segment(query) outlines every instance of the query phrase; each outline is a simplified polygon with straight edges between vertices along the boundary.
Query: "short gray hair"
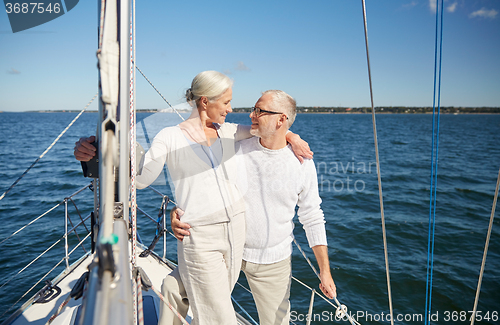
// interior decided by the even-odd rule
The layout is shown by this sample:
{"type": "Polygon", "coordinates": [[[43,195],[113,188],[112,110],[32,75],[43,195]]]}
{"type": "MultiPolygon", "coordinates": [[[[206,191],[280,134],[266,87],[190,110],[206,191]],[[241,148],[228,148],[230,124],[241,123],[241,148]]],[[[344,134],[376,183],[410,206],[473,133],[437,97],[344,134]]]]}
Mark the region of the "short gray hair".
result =
{"type": "Polygon", "coordinates": [[[264,92],[263,91],[263,95],[268,94],[272,94],[273,96],[272,109],[278,112],[282,112],[286,114],[288,118],[287,123],[287,128],[290,128],[294,122],[296,115],[296,103],[295,99],[282,90],[268,90],[264,92]]]}
{"type": "Polygon", "coordinates": [[[228,89],[232,87],[233,81],[229,77],[222,73],[215,71],[204,71],[195,76],[192,82],[191,87],[186,92],[185,98],[188,102],[192,100],[196,101],[198,104],[199,99],[204,96],[210,101],[215,101],[221,97],[228,89]]]}

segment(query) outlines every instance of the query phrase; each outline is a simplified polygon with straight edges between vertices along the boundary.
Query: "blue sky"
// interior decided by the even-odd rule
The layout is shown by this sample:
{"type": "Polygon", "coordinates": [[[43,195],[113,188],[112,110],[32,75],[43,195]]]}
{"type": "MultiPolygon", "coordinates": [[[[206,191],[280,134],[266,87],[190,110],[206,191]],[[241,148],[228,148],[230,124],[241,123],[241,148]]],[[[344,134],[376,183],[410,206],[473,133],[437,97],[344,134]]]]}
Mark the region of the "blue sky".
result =
{"type": "MultiPolygon", "coordinates": [[[[296,98],[299,106],[370,106],[365,51],[361,1],[330,0],[320,1],[196,1],[148,1],[137,1],[137,65],[173,105],[179,103],[194,76],[202,70],[216,70],[227,73],[234,80],[233,107],[248,107],[253,105],[263,90],[281,88],[296,98]]],[[[0,111],[8,111],[82,109],[97,91],[96,49],[97,45],[97,1],[81,1],[73,10],[54,20],[25,31],[12,33],[6,12],[0,13],[0,111]]],[[[375,106],[432,106],[435,21],[434,0],[367,0],[368,27],[375,106]]],[[[446,0],[445,5],[443,45],[442,106],[500,106],[500,2],[493,0],[446,0]]],[[[167,105],[137,73],[137,109],[163,109],[167,105]]]]}

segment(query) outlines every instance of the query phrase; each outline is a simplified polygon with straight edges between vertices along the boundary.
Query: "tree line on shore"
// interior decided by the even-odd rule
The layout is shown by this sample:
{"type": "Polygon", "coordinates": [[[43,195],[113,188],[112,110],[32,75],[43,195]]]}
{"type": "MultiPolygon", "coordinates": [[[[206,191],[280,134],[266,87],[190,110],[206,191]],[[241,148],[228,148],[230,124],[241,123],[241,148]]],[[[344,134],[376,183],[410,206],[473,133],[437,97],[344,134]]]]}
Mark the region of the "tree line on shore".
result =
{"type": "MultiPolygon", "coordinates": [[[[371,113],[371,107],[297,107],[297,112],[300,113],[371,113]]],[[[480,113],[495,114],[500,113],[500,107],[460,107],[449,106],[445,107],[441,107],[439,112],[446,114],[471,114],[480,113]]],[[[417,107],[395,106],[393,107],[375,107],[375,112],[378,113],[412,114],[418,114],[433,113],[433,107],[417,107]]],[[[252,108],[233,108],[233,112],[251,112],[252,108]]]]}
{"type": "MultiPolygon", "coordinates": [[[[371,113],[371,107],[297,107],[297,113],[348,113],[356,114],[371,113]]],[[[448,106],[446,107],[441,107],[440,112],[444,114],[500,114],[500,107],[460,107],[448,106]]],[[[408,114],[424,114],[433,112],[433,107],[417,107],[396,106],[392,107],[375,107],[375,113],[408,114]]],[[[251,107],[245,107],[241,108],[233,108],[234,112],[241,113],[245,112],[250,113],[252,109],[251,107]]],[[[64,110],[60,111],[42,110],[29,112],[72,112],[70,113],[79,112],[79,110],[64,110]]],[[[137,109],[137,112],[146,112],[157,113],[161,109],[137,109]]],[[[96,110],[86,111],[89,112],[97,112],[96,110]]],[[[174,110],[167,110],[172,112],[174,110]]]]}

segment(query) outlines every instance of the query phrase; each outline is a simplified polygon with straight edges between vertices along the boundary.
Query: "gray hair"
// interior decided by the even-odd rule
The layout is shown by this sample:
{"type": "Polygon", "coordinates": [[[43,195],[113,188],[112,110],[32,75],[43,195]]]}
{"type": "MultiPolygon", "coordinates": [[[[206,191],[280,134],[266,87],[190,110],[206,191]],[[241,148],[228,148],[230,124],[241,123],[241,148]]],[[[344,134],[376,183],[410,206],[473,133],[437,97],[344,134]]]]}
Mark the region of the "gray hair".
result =
{"type": "Polygon", "coordinates": [[[294,122],[296,115],[296,103],[295,99],[282,90],[268,90],[264,92],[263,91],[263,95],[268,94],[272,94],[273,98],[272,107],[273,111],[282,112],[286,114],[288,118],[287,123],[287,128],[290,128],[294,122]]]}
{"type": "Polygon", "coordinates": [[[194,100],[198,104],[199,99],[204,96],[210,101],[215,101],[221,97],[228,89],[232,87],[233,81],[226,75],[216,71],[203,71],[197,75],[193,80],[190,88],[186,92],[185,98],[188,102],[194,100]]]}

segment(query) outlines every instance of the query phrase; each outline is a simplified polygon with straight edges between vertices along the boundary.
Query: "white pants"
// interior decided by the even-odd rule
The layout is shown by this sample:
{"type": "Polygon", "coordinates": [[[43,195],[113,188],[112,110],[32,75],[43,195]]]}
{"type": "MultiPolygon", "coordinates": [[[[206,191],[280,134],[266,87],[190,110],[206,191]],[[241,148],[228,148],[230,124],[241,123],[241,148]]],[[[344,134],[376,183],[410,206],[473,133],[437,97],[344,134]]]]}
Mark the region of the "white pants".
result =
{"type": "MultiPolygon", "coordinates": [[[[194,227],[190,228],[190,236],[185,236],[182,242],[178,242],[178,268],[164,279],[162,287],[163,294],[173,306],[184,317],[190,304],[193,314],[192,325],[233,325],[237,323],[230,296],[238,277],[240,270],[245,239],[245,219],[243,213],[233,217],[231,221],[212,225],[194,227]],[[187,296],[189,304],[186,300],[187,296]]],[[[160,325],[180,324],[179,319],[163,303],[159,321],[160,325]]]]}
{"type": "Polygon", "coordinates": [[[290,312],[290,301],[289,303],[291,280],[291,256],[286,259],[272,264],[259,264],[243,261],[241,269],[245,274],[251,290],[258,312],[260,325],[282,325],[289,324],[290,312]]]}

